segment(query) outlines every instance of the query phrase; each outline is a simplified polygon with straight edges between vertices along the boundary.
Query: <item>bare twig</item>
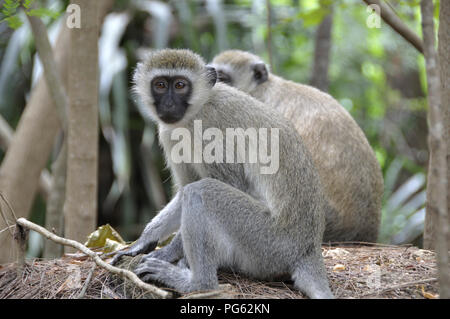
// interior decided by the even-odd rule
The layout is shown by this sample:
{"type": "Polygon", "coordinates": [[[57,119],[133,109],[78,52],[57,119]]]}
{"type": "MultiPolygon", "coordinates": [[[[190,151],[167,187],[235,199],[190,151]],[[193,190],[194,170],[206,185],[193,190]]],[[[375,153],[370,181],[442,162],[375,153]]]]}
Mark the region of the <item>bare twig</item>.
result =
{"type": "Polygon", "coordinates": [[[420,284],[430,283],[434,282],[438,280],[437,278],[430,278],[426,279],[415,281],[400,284],[391,286],[377,291],[374,291],[360,295],[359,298],[373,295],[377,295],[394,290],[401,289],[420,284]]]}
{"type": "Polygon", "coordinates": [[[79,295],[78,294],[78,299],[80,299],[84,298],[85,294],[90,283],[94,272],[96,267],[96,264],[94,264],[89,272],[89,273],[84,284],[82,289],[79,295]]]}
{"type": "Polygon", "coordinates": [[[62,245],[69,246],[81,251],[93,259],[97,265],[105,269],[110,272],[120,276],[129,280],[133,283],[138,287],[147,291],[158,297],[166,299],[172,297],[171,293],[158,288],[152,285],[146,283],[139,279],[137,275],[130,271],[113,266],[105,262],[94,252],[85,246],[80,243],[73,240],[68,239],[60,237],[50,232],[44,228],[29,221],[24,218],[20,218],[17,220],[17,224],[37,232],[45,237],[62,245]]]}
{"type": "MultiPolygon", "coordinates": [[[[14,210],[8,200],[1,191],[0,193],[0,197],[2,201],[3,202],[7,205],[10,212],[14,218],[15,222],[17,219],[17,217],[14,211],[14,210]]],[[[6,220],[8,218],[3,214],[3,210],[2,212],[2,215],[5,220],[5,221],[7,224],[9,226],[6,220]]]]}
{"type": "Polygon", "coordinates": [[[419,36],[412,30],[392,11],[388,5],[383,2],[379,0],[362,0],[368,5],[375,5],[379,6],[380,10],[380,15],[383,20],[393,29],[407,41],[415,47],[418,51],[422,53],[424,52],[423,47],[423,43],[419,36]]]}

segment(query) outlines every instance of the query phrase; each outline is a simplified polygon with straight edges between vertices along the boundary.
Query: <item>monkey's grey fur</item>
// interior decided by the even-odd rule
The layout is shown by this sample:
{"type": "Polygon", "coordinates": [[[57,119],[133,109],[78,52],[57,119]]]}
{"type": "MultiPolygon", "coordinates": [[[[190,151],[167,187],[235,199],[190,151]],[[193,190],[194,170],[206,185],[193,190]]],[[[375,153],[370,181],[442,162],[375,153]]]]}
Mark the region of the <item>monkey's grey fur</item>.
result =
{"type": "Polygon", "coordinates": [[[142,114],[158,123],[160,142],[163,148],[178,191],[168,205],[148,224],[140,237],[134,245],[116,256],[113,263],[123,255],[136,255],[153,249],[156,242],[160,242],[179,229],[178,233],[169,245],[144,257],[135,271],[145,280],[158,281],[181,292],[215,289],[218,285],[217,268],[229,268],[252,277],[267,279],[288,275],[293,279],[295,287],[313,298],[332,298],[321,253],[321,245],[324,226],[324,198],[316,170],[294,127],[278,113],[244,93],[221,83],[212,84],[204,61],[191,51],[166,49],[152,52],[143,63],[139,64],[135,76],[135,90],[141,101],[140,105],[142,114]],[[279,128],[279,170],[274,174],[260,174],[260,163],[219,163],[175,164],[170,157],[172,147],[177,143],[170,138],[173,128],[186,127],[193,135],[193,121],[202,119],[203,128],[217,128],[224,132],[226,128],[279,128]],[[157,117],[149,84],[155,76],[172,76],[180,74],[191,81],[193,90],[188,109],[183,119],[173,124],[166,124],[157,117]],[[190,268],[177,266],[171,263],[183,257],[183,253],[190,268]],[[175,63],[182,60],[186,62],[182,65],[175,63]]]}
{"type": "Polygon", "coordinates": [[[302,137],[304,144],[309,150],[320,177],[328,203],[325,215],[326,221],[324,236],[324,242],[356,241],[377,242],[381,213],[381,203],[383,188],[383,180],[379,164],[363,132],[345,109],[331,96],[313,87],[292,82],[270,73],[268,68],[259,57],[247,52],[238,50],[230,50],[223,52],[214,58],[211,64],[224,78],[231,85],[247,93],[277,110],[292,122],[302,137]],[[265,81],[254,77],[255,65],[264,71],[265,81]]]}

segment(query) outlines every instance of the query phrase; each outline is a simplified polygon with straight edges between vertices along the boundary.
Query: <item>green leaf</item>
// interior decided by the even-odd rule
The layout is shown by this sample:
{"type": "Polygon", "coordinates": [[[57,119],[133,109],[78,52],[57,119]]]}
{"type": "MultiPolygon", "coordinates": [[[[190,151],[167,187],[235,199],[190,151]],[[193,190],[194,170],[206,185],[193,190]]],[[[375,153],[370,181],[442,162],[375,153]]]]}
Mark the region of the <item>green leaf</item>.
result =
{"type": "Polygon", "coordinates": [[[5,16],[7,18],[14,15],[16,12],[20,4],[20,1],[18,0],[5,0],[5,2],[3,6],[2,12],[5,16]]]}
{"type": "Polygon", "coordinates": [[[328,15],[330,11],[326,8],[322,7],[322,8],[313,9],[308,11],[299,13],[297,17],[303,20],[303,23],[305,27],[313,26],[317,25],[322,22],[323,19],[328,15]]]}
{"type": "Polygon", "coordinates": [[[35,0],[25,0],[23,4],[23,5],[26,9],[30,9],[31,6],[35,0]]]}
{"type": "Polygon", "coordinates": [[[40,18],[47,17],[51,17],[52,19],[56,19],[61,14],[58,12],[50,9],[44,8],[40,8],[36,9],[33,9],[26,12],[28,16],[35,16],[40,18]]]}
{"type": "Polygon", "coordinates": [[[9,27],[13,29],[17,29],[22,26],[23,22],[22,21],[18,16],[14,15],[12,16],[7,17],[0,21],[0,23],[5,22],[7,22],[9,27]]]}

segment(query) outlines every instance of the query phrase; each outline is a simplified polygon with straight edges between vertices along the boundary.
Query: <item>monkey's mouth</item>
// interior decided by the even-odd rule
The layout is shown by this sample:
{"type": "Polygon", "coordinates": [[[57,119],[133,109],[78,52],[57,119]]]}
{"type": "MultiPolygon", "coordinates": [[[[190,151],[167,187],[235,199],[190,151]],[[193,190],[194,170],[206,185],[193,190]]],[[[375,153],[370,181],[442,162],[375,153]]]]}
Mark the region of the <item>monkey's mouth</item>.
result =
{"type": "Polygon", "coordinates": [[[175,123],[181,120],[183,117],[178,114],[166,113],[158,113],[158,116],[164,123],[171,124],[175,123]]]}

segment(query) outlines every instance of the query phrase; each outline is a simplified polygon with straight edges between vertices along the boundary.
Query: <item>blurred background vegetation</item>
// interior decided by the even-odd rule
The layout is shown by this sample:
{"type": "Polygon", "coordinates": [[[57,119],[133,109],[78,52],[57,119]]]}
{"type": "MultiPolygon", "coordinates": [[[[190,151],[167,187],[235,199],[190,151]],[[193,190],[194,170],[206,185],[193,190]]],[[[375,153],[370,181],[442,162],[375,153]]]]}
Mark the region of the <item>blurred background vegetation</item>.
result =
{"type": "MultiPolygon", "coordinates": [[[[371,13],[362,0],[325,1],[321,0],[175,0],[169,1],[119,0],[104,22],[99,43],[100,53],[100,140],[98,225],[108,223],[117,229],[126,240],[134,240],[141,232],[144,226],[172,195],[170,175],[164,164],[153,123],[146,125],[137,111],[133,98],[130,94],[130,80],[136,63],[145,49],[166,47],[191,49],[199,53],[208,61],[223,49],[234,48],[251,51],[272,62],[271,66],[274,73],[301,83],[309,83],[313,65],[316,30],[333,4],[333,17],[329,74],[329,92],[347,109],[364,131],[376,154],[382,168],[385,181],[382,226],[379,241],[385,243],[421,245],[424,220],[426,169],[428,159],[424,60],[421,54],[382,21],[380,28],[368,28],[366,22],[371,13]]],[[[0,23],[0,113],[12,127],[16,126],[33,86],[42,70],[37,56],[29,27],[26,23],[13,30],[5,23],[0,23]]],[[[421,35],[419,0],[389,0],[390,6],[412,30],[421,35]]],[[[55,39],[68,1],[46,0],[41,6],[61,14],[44,16],[51,39],[55,39]]],[[[44,225],[45,201],[39,197],[35,201],[31,220],[44,225]]],[[[40,256],[44,240],[31,236],[29,246],[29,256],[40,256]]],[[[434,17],[437,26],[438,11],[434,17]]]]}

